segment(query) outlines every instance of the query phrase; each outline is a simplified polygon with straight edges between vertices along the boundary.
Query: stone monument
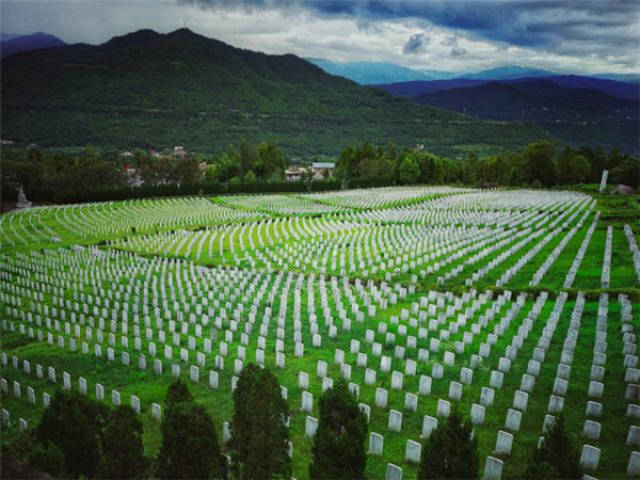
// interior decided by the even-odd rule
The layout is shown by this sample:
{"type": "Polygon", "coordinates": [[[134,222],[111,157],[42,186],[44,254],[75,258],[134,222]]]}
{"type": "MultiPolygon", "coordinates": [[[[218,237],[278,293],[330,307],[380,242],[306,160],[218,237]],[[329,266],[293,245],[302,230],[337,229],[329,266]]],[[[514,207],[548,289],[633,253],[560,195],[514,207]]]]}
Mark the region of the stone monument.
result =
{"type": "Polygon", "coordinates": [[[608,175],[608,170],[603,170],[600,184],[599,191],[600,193],[604,191],[606,187],[607,183],[608,175]]]}
{"type": "Polygon", "coordinates": [[[18,199],[16,207],[18,209],[22,209],[31,208],[32,206],[32,202],[28,201],[25,194],[22,186],[21,185],[18,189],[18,199]]]}

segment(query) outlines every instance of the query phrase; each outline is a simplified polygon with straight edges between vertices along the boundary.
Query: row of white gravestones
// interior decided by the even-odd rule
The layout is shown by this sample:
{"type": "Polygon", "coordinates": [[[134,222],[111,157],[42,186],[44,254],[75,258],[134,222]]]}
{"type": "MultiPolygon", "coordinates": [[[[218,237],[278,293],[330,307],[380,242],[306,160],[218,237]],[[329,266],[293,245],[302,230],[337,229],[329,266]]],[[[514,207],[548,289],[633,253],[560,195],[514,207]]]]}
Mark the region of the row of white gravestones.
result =
{"type": "MultiPolygon", "coordinates": [[[[507,456],[511,454],[515,434],[520,428],[523,414],[526,410],[528,403],[529,395],[533,390],[535,383],[535,378],[539,373],[541,365],[544,361],[545,353],[549,347],[551,340],[568,294],[564,293],[559,295],[543,331],[543,335],[539,338],[538,345],[533,351],[532,356],[528,363],[527,372],[522,376],[520,388],[514,392],[512,408],[507,409],[504,430],[498,431],[494,452],[496,455],[507,456]]],[[[499,479],[502,473],[502,461],[492,456],[486,458],[484,478],[499,479]]],[[[501,359],[510,364],[517,354],[517,349],[521,347],[522,343],[514,338],[510,346],[508,356],[501,359]]],[[[509,372],[510,368],[505,368],[504,371],[493,371],[492,376],[492,387],[501,388],[505,372],[509,372]],[[496,378],[499,373],[500,379],[496,378]]],[[[527,338],[533,324],[528,322],[521,338],[527,338]]],[[[540,311],[547,296],[541,296],[536,303],[541,306],[536,311],[540,311]]],[[[483,396],[494,390],[483,387],[483,396]]],[[[487,406],[493,404],[493,394],[491,399],[487,406]]]]}
{"type": "Polygon", "coordinates": [[[635,270],[636,272],[638,282],[640,285],[640,250],[637,243],[632,229],[629,225],[625,225],[624,230],[629,246],[631,252],[635,270]]]}
{"type": "Polygon", "coordinates": [[[640,370],[638,366],[637,335],[634,327],[632,313],[632,305],[627,296],[623,294],[619,294],[618,299],[621,306],[621,317],[622,325],[621,332],[623,343],[624,364],[625,372],[625,398],[628,402],[626,412],[626,417],[630,419],[630,423],[626,439],[626,444],[631,446],[634,450],[629,457],[626,471],[627,475],[636,477],[640,475],[640,427],[631,423],[637,423],[640,419],[640,370]]]}
{"type": "MultiPolygon", "coordinates": [[[[530,286],[537,286],[547,272],[555,262],[562,252],[568,243],[582,226],[583,226],[584,222],[595,206],[595,202],[591,204],[590,208],[586,210],[581,218],[575,226],[563,237],[561,241],[554,249],[535,273],[529,283],[530,286]]],[[[569,218],[563,227],[571,223],[572,218],[569,218]]],[[[579,212],[577,211],[572,217],[576,215],[579,212]]]]}
{"type": "MultiPolygon", "coordinates": [[[[136,413],[141,414],[141,406],[139,398],[135,395],[131,395],[130,400],[130,406],[136,413]]],[[[63,372],[63,388],[67,390],[72,390],[71,376],[68,372],[63,372]]],[[[87,395],[87,380],[83,377],[79,377],[78,382],[78,389],[81,394],[87,395]]],[[[36,399],[35,390],[31,387],[27,387],[27,401],[33,405],[36,405],[36,399]]],[[[96,394],[96,399],[100,401],[104,401],[104,387],[97,382],[95,390],[96,394]]],[[[121,406],[120,394],[117,390],[112,390],[112,404],[115,406],[121,406]]],[[[21,384],[15,380],[13,383],[13,393],[16,398],[21,398],[21,384]]],[[[56,383],[56,372],[55,368],[50,366],[48,369],[48,378],[52,383],[56,383]]],[[[8,383],[3,377],[0,381],[0,390],[4,393],[8,393],[8,383]]],[[[152,406],[152,415],[158,419],[160,416],[159,405],[152,406]]],[[[30,368],[30,364],[27,360],[23,360],[23,369],[26,374],[31,373],[30,368]]],[[[36,377],[43,378],[43,369],[40,365],[36,365],[36,377]]],[[[1,352],[0,356],[3,366],[8,365],[6,352],[1,352]]],[[[49,394],[43,393],[43,403],[46,408],[50,400],[49,394]]],[[[12,366],[17,369],[19,366],[19,360],[15,355],[12,358],[12,366]]]]}
{"type": "Polygon", "coordinates": [[[581,244],[563,283],[563,288],[570,288],[573,284],[590,242],[598,222],[600,215],[600,210],[595,215],[593,220],[581,244]]]}
{"type": "MultiPolygon", "coordinates": [[[[123,355],[124,360],[125,364],[127,362],[127,358],[129,358],[125,355],[123,355]]],[[[185,353],[184,350],[181,354],[183,355],[185,353]]]]}
{"type": "MultiPolygon", "coordinates": [[[[595,336],[595,342],[588,389],[588,395],[590,399],[587,404],[586,416],[597,419],[601,414],[603,408],[599,401],[602,397],[604,392],[604,379],[608,345],[607,338],[608,294],[602,293],[598,305],[595,336]]],[[[580,457],[580,463],[585,470],[594,471],[598,469],[601,452],[600,448],[585,442],[582,446],[580,457]]],[[[586,419],[583,429],[583,435],[587,441],[594,442],[600,438],[601,432],[601,425],[597,420],[586,419]]],[[[610,229],[606,237],[610,237],[610,229]]],[[[575,339],[573,343],[575,348],[575,339]]]]}
{"type": "MultiPolygon", "coordinates": [[[[7,429],[12,426],[11,417],[9,410],[2,408],[1,414],[2,426],[7,429]]],[[[18,428],[20,433],[21,433],[28,429],[28,421],[21,417],[18,420],[18,428]]]]}
{"type": "Polygon", "coordinates": [[[612,241],[613,232],[613,228],[610,224],[607,228],[605,243],[605,249],[603,259],[601,279],[601,284],[602,288],[609,288],[610,283],[611,267],[612,241]]]}

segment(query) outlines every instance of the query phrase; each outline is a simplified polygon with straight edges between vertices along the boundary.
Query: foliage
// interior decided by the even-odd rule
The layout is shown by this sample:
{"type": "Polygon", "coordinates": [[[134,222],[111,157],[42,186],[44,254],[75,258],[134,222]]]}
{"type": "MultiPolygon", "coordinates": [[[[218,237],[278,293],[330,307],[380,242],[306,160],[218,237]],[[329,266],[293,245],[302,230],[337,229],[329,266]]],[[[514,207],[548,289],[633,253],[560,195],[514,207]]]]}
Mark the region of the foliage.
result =
{"type": "Polygon", "coordinates": [[[68,476],[66,471],[64,455],[61,449],[55,444],[51,442],[42,443],[42,442],[35,441],[32,445],[32,447],[28,457],[28,463],[42,471],[47,473],[57,478],[64,478],[68,476]]]}
{"type": "Polygon", "coordinates": [[[398,177],[399,183],[404,184],[414,183],[420,175],[420,170],[417,163],[413,157],[409,155],[406,155],[399,165],[398,170],[398,177]]]}
{"type": "Polygon", "coordinates": [[[249,441],[252,433],[249,421],[249,411],[252,407],[248,402],[252,385],[258,372],[258,367],[254,364],[247,364],[244,367],[237,381],[236,388],[233,393],[234,408],[234,412],[230,426],[231,434],[229,445],[232,452],[232,459],[235,467],[237,468],[247,460],[249,441]]]}
{"type": "Polygon", "coordinates": [[[585,182],[598,183],[603,169],[610,170],[610,183],[622,183],[637,188],[640,183],[640,160],[614,149],[607,153],[600,148],[583,147],[577,150],[567,146],[556,156],[554,146],[547,142],[537,142],[518,152],[508,151],[482,158],[473,153],[459,161],[444,158],[422,149],[408,149],[401,151],[393,144],[384,147],[374,147],[368,143],[344,148],[337,159],[335,178],[314,181],[310,172],[299,182],[282,181],[287,161],[286,156],[275,144],[264,142],[254,146],[245,142],[237,148],[230,144],[225,151],[214,155],[188,154],[184,157],[155,156],[138,149],[126,160],[113,151],[98,151],[88,146],[79,154],[9,148],[1,151],[2,199],[15,200],[17,186],[22,184],[30,200],[62,203],[96,201],[175,195],[294,192],[337,190],[342,187],[365,188],[414,183],[429,184],[458,183],[480,186],[526,186],[538,183],[542,186],[573,185],[585,182]],[[143,184],[135,187],[129,183],[137,178],[143,184]],[[204,171],[200,171],[200,163],[205,163],[204,171]],[[242,164],[251,168],[242,171],[242,164]]]}
{"type": "Polygon", "coordinates": [[[76,393],[59,392],[54,395],[49,406],[44,412],[37,428],[37,437],[39,441],[45,444],[49,442],[57,446],[64,453],[64,462],[68,471],[75,476],[85,476],[90,478],[94,476],[100,456],[102,430],[109,417],[109,410],[103,405],[76,393]]]}
{"type": "Polygon", "coordinates": [[[340,379],[320,397],[319,422],[312,449],[312,457],[309,469],[309,476],[313,479],[360,479],[364,478],[367,459],[365,448],[365,443],[367,432],[367,422],[365,417],[358,407],[358,403],[349,390],[345,381],[340,379]]]}
{"type": "Polygon", "coordinates": [[[442,479],[459,478],[470,479],[478,477],[477,439],[472,438],[472,428],[469,422],[464,422],[459,412],[454,408],[447,420],[436,429],[422,447],[421,461],[417,479],[423,480],[428,479],[442,479]]]}
{"type": "Polygon", "coordinates": [[[178,379],[172,383],[168,391],[165,412],[161,427],[162,443],[156,462],[156,475],[162,479],[187,479],[196,478],[200,479],[221,478],[226,478],[226,461],[221,452],[216,431],[213,420],[202,406],[195,404],[185,385],[178,379]]]}
{"type": "Polygon", "coordinates": [[[240,411],[246,412],[246,421],[241,424],[236,422],[235,430],[241,437],[247,439],[244,461],[236,466],[240,478],[248,479],[261,478],[289,478],[291,471],[291,460],[288,453],[289,445],[289,432],[286,422],[289,414],[287,402],[282,398],[280,386],[274,374],[269,369],[258,369],[254,374],[249,373],[246,378],[248,385],[244,384],[242,394],[236,398],[238,402],[246,401],[245,405],[239,405],[240,411]]]}
{"type": "Polygon", "coordinates": [[[226,478],[226,461],[221,453],[216,432],[213,421],[203,407],[189,402],[182,402],[175,405],[165,413],[161,428],[162,438],[162,445],[158,454],[156,474],[160,479],[199,479],[226,478]]]}
{"type": "Polygon", "coordinates": [[[565,423],[563,415],[558,415],[552,425],[544,435],[544,439],[541,446],[535,450],[528,463],[526,472],[524,478],[533,479],[548,479],[552,478],[573,479],[581,479],[583,474],[579,461],[579,454],[565,428],[565,423]]]}
{"type": "Polygon", "coordinates": [[[178,404],[182,402],[192,402],[193,400],[192,396],[186,384],[179,378],[178,378],[172,382],[168,388],[165,406],[166,409],[169,409],[178,404]]]}
{"type": "Polygon", "coordinates": [[[121,406],[113,411],[102,435],[102,452],[97,471],[97,477],[107,479],[112,478],[125,479],[144,478],[146,467],[142,438],[143,432],[143,425],[134,410],[128,406],[121,406]]]}

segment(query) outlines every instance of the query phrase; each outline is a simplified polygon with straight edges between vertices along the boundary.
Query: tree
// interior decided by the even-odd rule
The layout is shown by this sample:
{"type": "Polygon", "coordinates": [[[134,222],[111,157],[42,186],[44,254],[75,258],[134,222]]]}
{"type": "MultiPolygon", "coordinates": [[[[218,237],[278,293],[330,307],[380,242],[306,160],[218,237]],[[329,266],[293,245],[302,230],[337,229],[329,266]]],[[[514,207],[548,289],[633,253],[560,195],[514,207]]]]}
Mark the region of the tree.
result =
{"type": "Polygon", "coordinates": [[[195,479],[226,478],[226,461],[221,452],[213,421],[202,406],[193,403],[189,401],[176,403],[166,411],[161,427],[162,443],[157,459],[156,475],[162,479],[195,479]]]}
{"type": "Polygon", "coordinates": [[[581,479],[583,474],[579,461],[579,454],[566,430],[563,415],[559,415],[545,434],[541,446],[535,450],[529,461],[524,478],[535,479],[549,479],[553,478],[572,479],[581,479]]]}
{"type": "Polygon", "coordinates": [[[417,182],[420,172],[418,165],[413,156],[409,155],[405,155],[399,166],[398,177],[400,183],[405,184],[413,183],[417,182]]]}
{"type": "Polygon", "coordinates": [[[123,479],[144,478],[146,467],[142,438],[143,432],[143,425],[135,412],[131,407],[122,405],[112,412],[110,419],[105,427],[102,439],[102,454],[97,470],[98,478],[112,479],[116,478],[123,479]]]}
{"type": "Polygon", "coordinates": [[[247,171],[243,178],[244,182],[247,183],[252,184],[250,183],[255,183],[257,179],[255,174],[254,174],[252,170],[248,170],[250,171],[247,171]]]}
{"type": "Polygon", "coordinates": [[[558,160],[558,164],[559,182],[562,184],[576,184],[583,183],[588,177],[591,168],[589,163],[585,157],[574,151],[570,147],[566,147],[563,151],[558,160]]]}
{"type": "Polygon", "coordinates": [[[285,423],[288,416],[288,405],[282,397],[280,387],[276,378],[269,369],[260,369],[254,375],[246,398],[247,432],[248,432],[247,453],[244,463],[237,466],[240,478],[249,479],[266,479],[278,476],[288,478],[291,472],[291,460],[288,453],[289,445],[289,431],[285,423]]]}
{"type": "Polygon", "coordinates": [[[611,170],[610,174],[611,182],[614,183],[619,183],[636,188],[640,185],[640,160],[639,160],[628,155],[625,155],[618,166],[611,170]]]}
{"type": "Polygon", "coordinates": [[[237,381],[236,388],[233,393],[234,407],[234,412],[230,426],[231,434],[229,445],[232,452],[232,458],[235,468],[245,462],[248,454],[248,447],[252,432],[249,420],[249,410],[253,407],[248,403],[251,388],[259,369],[255,364],[250,363],[244,367],[237,381]]]}
{"type": "Polygon", "coordinates": [[[532,184],[535,180],[539,180],[541,184],[548,187],[557,184],[557,166],[554,160],[554,148],[552,144],[546,141],[540,141],[528,145],[523,155],[523,161],[524,181],[532,184]]]}
{"type": "Polygon", "coordinates": [[[320,398],[319,414],[319,422],[312,449],[312,457],[309,469],[310,479],[363,479],[367,460],[365,448],[365,443],[367,432],[367,423],[366,418],[359,408],[356,400],[349,390],[345,381],[341,378],[333,387],[327,390],[320,398]]]}
{"type": "Polygon", "coordinates": [[[165,405],[165,409],[169,409],[178,404],[182,402],[192,402],[193,398],[186,384],[178,377],[168,388],[166,400],[165,405]]]}
{"type": "Polygon", "coordinates": [[[422,448],[421,461],[417,479],[452,478],[460,478],[469,479],[478,477],[477,439],[471,437],[472,428],[469,422],[464,422],[458,411],[455,407],[446,422],[433,432],[422,448]]]}
{"type": "Polygon", "coordinates": [[[307,191],[311,192],[311,190],[313,179],[314,173],[313,175],[313,170],[311,166],[307,166],[302,173],[301,178],[302,182],[306,185],[307,191]]]}
{"type": "Polygon", "coordinates": [[[66,470],[63,451],[58,446],[50,442],[43,443],[36,441],[33,444],[28,456],[28,463],[56,478],[65,478],[69,475],[66,470]]]}
{"type": "Polygon", "coordinates": [[[102,430],[109,417],[109,412],[106,406],[85,397],[77,393],[57,392],[48,407],[44,412],[37,429],[37,439],[44,444],[50,442],[58,447],[62,451],[66,468],[73,475],[78,476],[93,477],[99,460],[102,430]]]}
{"type": "Polygon", "coordinates": [[[169,387],[167,393],[165,413],[161,427],[162,443],[157,459],[156,474],[159,478],[165,479],[214,478],[226,478],[226,461],[221,452],[213,420],[202,406],[195,404],[187,386],[180,379],[176,379],[169,387]]]}

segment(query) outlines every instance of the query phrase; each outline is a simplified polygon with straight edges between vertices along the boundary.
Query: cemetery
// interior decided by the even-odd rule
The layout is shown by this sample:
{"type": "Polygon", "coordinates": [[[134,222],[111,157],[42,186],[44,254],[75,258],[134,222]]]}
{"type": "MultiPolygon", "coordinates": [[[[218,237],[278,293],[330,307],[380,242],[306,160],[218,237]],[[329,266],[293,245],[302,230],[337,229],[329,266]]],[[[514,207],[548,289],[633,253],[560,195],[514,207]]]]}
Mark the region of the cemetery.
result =
{"type": "Polygon", "coordinates": [[[75,391],[109,405],[130,405],[144,423],[144,450],[154,456],[160,448],[160,429],[167,387],[176,376],[188,383],[195,400],[213,416],[223,443],[229,442],[234,390],[244,366],[252,363],[273,369],[288,405],[293,478],[308,478],[311,449],[318,429],[319,399],[338,379],[344,378],[367,420],[367,478],[414,479],[425,442],[455,409],[473,425],[482,479],[521,476],[532,452],[561,413],[574,440],[584,472],[592,478],[637,478],[640,473],[640,372],[638,344],[640,321],[640,227],[637,219],[612,219],[601,195],[561,191],[412,186],[322,193],[179,197],[26,208],[0,216],[0,380],[3,432],[6,439],[36,425],[56,390],[75,391]]]}

